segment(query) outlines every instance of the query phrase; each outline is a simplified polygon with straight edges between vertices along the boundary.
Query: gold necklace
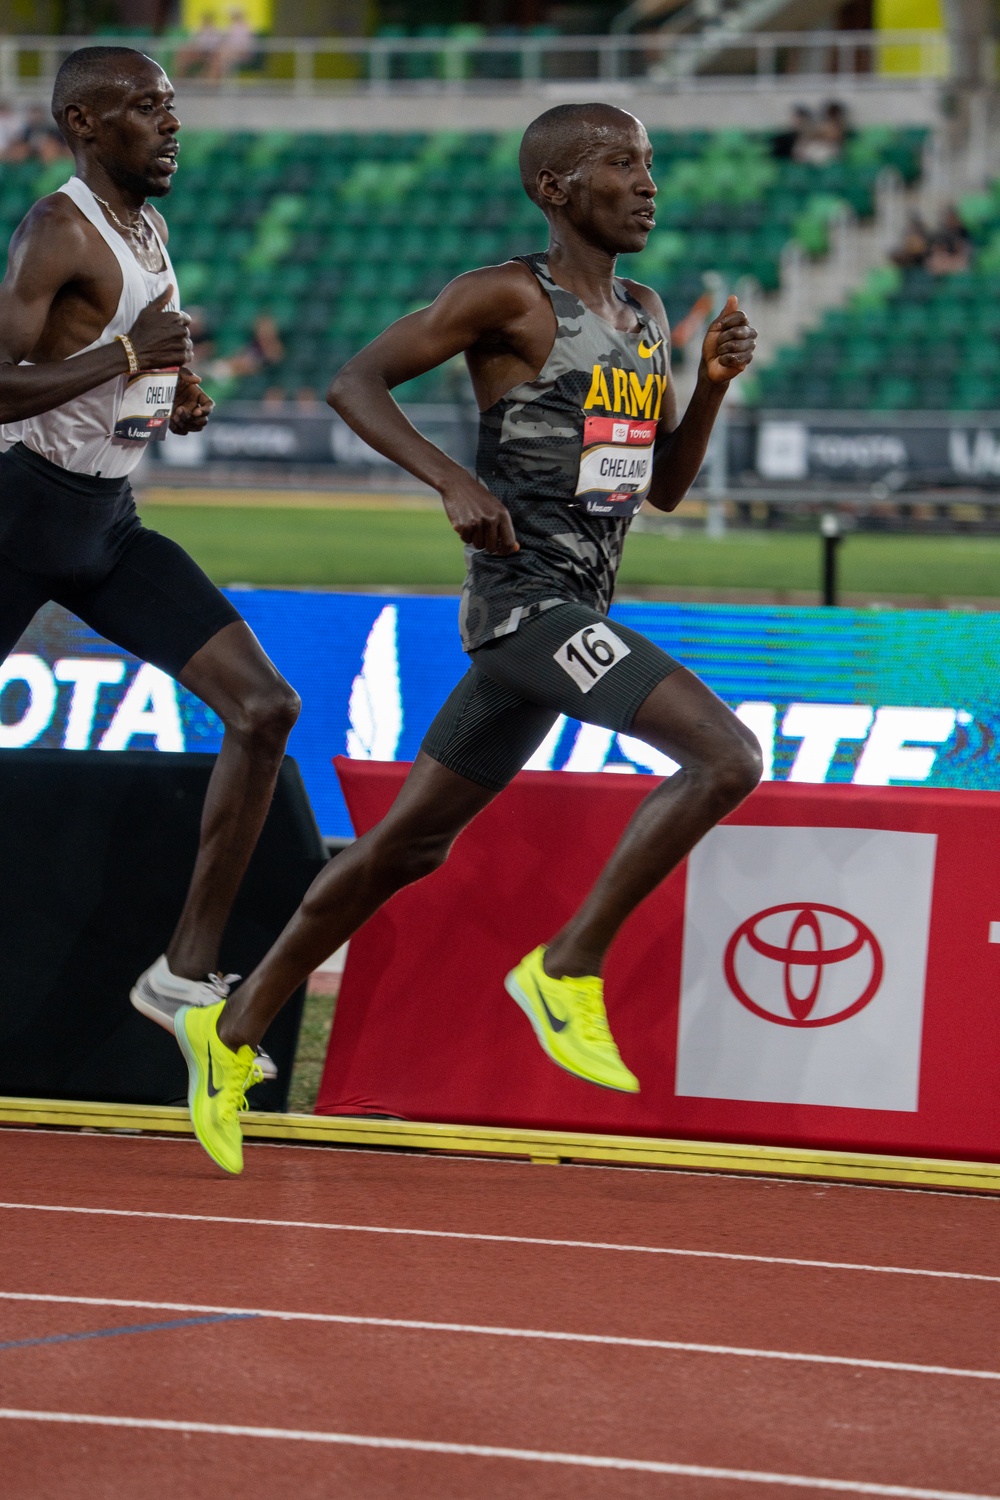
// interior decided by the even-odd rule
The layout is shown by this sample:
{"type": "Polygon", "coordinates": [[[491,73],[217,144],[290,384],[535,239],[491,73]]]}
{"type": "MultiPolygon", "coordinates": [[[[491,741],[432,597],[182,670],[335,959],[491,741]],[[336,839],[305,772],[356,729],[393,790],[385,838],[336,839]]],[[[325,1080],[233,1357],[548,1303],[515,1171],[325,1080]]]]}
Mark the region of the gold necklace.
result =
{"type": "Polygon", "coordinates": [[[141,212],[137,212],[137,221],[133,224],[126,224],[121,221],[108,202],[96,194],[92,194],[96,201],[104,207],[118,229],[132,237],[139,247],[143,247],[147,236],[148,224],[141,212]]]}

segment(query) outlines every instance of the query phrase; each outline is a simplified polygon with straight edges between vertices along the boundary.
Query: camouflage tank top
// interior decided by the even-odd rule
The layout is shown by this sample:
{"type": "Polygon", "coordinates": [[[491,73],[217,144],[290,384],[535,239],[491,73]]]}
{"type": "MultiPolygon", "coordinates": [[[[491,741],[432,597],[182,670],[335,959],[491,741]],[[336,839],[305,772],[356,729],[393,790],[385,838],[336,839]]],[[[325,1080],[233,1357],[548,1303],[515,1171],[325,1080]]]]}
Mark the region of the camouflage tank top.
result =
{"type": "Polygon", "coordinates": [[[562,602],[583,602],[605,613],[609,607],[630,519],[643,502],[651,479],[654,434],[667,382],[666,333],[616,279],[615,292],[634,311],[637,326],[630,332],[619,332],[551,278],[544,253],[517,258],[531,269],[551,300],[558,326],[552,349],[538,376],[515,387],[481,415],[476,476],[509,509],[521,551],[505,558],[466,548],[467,572],[459,614],[463,645],[467,651],[516,630],[523,621],[562,602]]]}

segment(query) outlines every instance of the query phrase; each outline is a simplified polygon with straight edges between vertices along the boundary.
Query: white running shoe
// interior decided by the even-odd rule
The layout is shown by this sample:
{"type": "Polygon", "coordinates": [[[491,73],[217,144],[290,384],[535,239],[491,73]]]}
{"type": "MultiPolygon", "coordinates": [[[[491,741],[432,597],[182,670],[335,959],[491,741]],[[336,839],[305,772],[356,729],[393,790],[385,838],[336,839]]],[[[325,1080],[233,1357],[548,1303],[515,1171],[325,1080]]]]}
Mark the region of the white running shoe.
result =
{"type": "MultiPolygon", "coordinates": [[[[231,985],[242,976],[234,974],[228,975],[210,974],[203,980],[191,980],[175,976],[170,969],[164,954],[137,979],[130,995],[132,1005],[143,1015],[174,1035],[176,1013],[184,1006],[202,1007],[216,1004],[228,997],[231,985]]],[[[265,1081],[277,1079],[277,1067],[273,1060],[261,1047],[256,1055],[265,1081]]]]}

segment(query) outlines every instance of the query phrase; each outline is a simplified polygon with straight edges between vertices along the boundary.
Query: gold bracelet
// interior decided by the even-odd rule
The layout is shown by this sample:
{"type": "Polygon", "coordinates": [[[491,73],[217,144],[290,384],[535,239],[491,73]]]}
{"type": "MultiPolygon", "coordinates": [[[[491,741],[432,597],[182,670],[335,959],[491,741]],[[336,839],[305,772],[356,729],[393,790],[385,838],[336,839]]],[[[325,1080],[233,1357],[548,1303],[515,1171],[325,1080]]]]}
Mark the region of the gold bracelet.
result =
{"type": "Polygon", "coordinates": [[[139,362],[132,343],[128,335],[123,334],[115,335],[115,340],[121,343],[126,353],[128,361],[128,367],[130,375],[135,375],[139,373],[140,367],[139,362]]]}

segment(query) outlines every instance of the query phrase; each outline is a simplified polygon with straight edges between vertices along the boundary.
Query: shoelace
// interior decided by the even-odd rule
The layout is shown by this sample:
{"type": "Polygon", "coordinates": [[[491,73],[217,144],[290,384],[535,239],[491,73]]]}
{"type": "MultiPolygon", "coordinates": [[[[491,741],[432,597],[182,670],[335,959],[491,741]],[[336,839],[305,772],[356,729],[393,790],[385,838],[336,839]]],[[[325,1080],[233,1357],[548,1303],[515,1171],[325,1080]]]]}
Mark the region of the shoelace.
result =
{"type": "Polygon", "coordinates": [[[580,982],[577,993],[577,1002],[580,1019],[580,1032],[584,1040],[602,1047],[616,1047],[608,1024],[598,981],[588,979],[580,982]]]}
{"type": "Polygon", "coordinates": [[[226,1085],[219,1111],[219,1120],[228,1121],[235,1114],[246,1112],[249,1108],[245,1090],[263,1080],[263,1073],[258,1062],[254,1060],[241,1078],[236,1072],[231,1076],[226,1085]]]}
{"type": "Polygon", "coordinates": [[[223,975],[216,973],[210,973],[205,981],[217,999],[228,999],[232,985],[240,980],[242,976],[234,973],[223,975]]]}

